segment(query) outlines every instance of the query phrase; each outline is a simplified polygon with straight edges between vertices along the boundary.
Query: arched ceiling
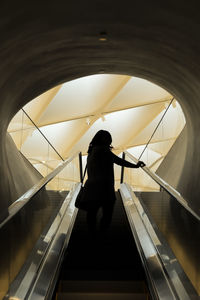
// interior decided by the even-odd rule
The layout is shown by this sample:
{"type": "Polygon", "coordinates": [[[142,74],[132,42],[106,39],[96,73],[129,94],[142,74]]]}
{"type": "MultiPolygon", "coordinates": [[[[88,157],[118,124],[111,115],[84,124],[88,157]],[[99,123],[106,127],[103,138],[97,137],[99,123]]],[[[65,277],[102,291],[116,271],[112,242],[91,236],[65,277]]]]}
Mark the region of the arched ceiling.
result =
{"type": "MultiPolygon", "coordinates": [[[[131,149],[138,152],[147,142],[173,97],[168,92],[156,85],[150,82],[140,78],[123,75],[105,74],[98,74],[84,77],[71,81],[67,82],[52,89],[41,95],[24,106],[24,110],[31,119],[31,120],[21,111],[17,113],[9,125],[8,130],[18,147],[26,157],[34,163],[43,162],[46,166],[47,162],[52,166],[60,159],[55,151],[48,147],[46,142],[39,131],[33,125],[32,120],[38,127],[64,159],[76,152],[81,150],[85,155],[89,143],[96,132],[102,128],[111,132],[113,139],[113,145],[117,154],[126,149],[131,149]]],[[[175,99],[164,120],[151,141],[151,160],[147,163],[152,164],[160,157],[163,158],[171,147],[184,126],[185,122],[184,116],[180,107],[175,99]]]]}
{"type": "MultiPolygon", "coordinates": [[[[78,1],[51,1],[29,1],[21,0],[17,1],[2,1],[0,5],[0,92],[1,96],[0,107],[0,158],[1,166],[0,171],[1,177],[6,179],[0,183],[1,199],[7,199],[10,190],[8,178],[12,177],[12,168],[8,169],[8,157],[6,147],[6,131],[10,121],[20,108],[39,95],[65,82],[85,76],[96,74],[121,74],[139,77],[148,80],[162,87],[172,94],[181,103],[187,122],[186,138],[184,142],[186,149],[181,174],[176,188],[198,208],[200,203],[197,191],[195,200],[190,198],[199,183],[199,169],[200,164],[199,151],[200,140],[198,136],[200,125],[200,103],[199,99],[200,91],[200,58],[199,54],[200,44],[199,34],[200,30],[198,1],[194,0],[188,2],[179,0],[175,1],[136,1],[128,0],[123,2],[119,1],[78,1]],[[107,39],[102,42],[102,37],[107,39]]],[[[176,157],[172,164],[176,166],[176,157]]]]}

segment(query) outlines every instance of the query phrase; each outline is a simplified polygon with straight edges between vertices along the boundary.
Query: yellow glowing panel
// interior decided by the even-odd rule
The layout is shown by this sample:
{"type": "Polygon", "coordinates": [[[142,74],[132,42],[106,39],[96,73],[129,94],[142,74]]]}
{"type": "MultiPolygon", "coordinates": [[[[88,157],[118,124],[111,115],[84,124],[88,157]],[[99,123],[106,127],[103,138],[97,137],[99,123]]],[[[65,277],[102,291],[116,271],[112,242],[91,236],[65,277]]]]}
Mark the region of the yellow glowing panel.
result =
{"type": "Polygon", "coordinates": [[[170,94],[166,91],[160,87],[150,82],[140,78],[132,77],[123,88],[114,98],[112,102],[107,109],[107,111],[113,111],[130,107],[144,105],[162,101],[167,99],[171,99],[172,98],[170,94]]]}
{"type": "MultiPolygon", "coordinates": [[[[165,115],[162,121],[152,137],[151,142],[155,142],[169,140],[177,138],[177,137],[185,126],[185,119],[182,111],[179,104],[177,102],[176,107],[171,106],[165,115]]],[[[130,141],[129,146],[128,144],[129,147],[139,145],[145,144],[148,142],[162,117],[165,110],[164,108],[163,111],[154,119],[152,121],[146,128],[130,141]]]]}
{"type": "Polygon", "coordinates": [[[129,78],[128,76],[120,75],[94,75],[85,77],[71,81],[64,84],[41,117],[39,123],[40,125],[49,124],[55,122],[64,121],[73,119],[97,113],[99,109],[107,103],[111,101],[113,97],[119,90],[124,83],[126,83],[129,78]]]}
{"type": "Polygon", "coordinates": [[[91,140],[98,130],[102,129],[107,130],[111,133],[113,140],[113,146],[117,148],[126,147],[126,144],[128,144],[130,139],[137,135],[137,133],[143,130],[144,126],[151,122],[154,117],[163,109],[163,104],[156,104],[150,109],[145,107],[139,108],[130,109],[122,111],[109,114],[105,116],[105,119],[99,118],[88,130],[77,143],[73,148],[73,152],[80,150],[85,153],[89,144],[91,140]]]}

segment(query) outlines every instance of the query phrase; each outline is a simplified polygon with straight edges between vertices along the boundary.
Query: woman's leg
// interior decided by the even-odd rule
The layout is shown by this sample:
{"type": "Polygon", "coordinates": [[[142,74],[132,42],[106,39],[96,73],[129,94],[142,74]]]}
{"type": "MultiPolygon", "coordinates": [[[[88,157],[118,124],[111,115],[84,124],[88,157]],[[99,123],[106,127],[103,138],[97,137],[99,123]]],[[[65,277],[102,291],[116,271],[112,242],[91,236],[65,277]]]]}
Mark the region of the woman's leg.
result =
{"type": "Polygon", "coordinates": [[[108,202],[103,204],[102,209],[102,213],[103,211],[102,217],[100,223],[100,227],[101,231],[107,231],[107,230],[109,227],[111,223],[112,219],[113,212],[114,208],[115,201],[114,200],[112,201],[108,201],[108,202]]]}
{"type": "Polygon", "coordinates": [[[87,213],[87,218],[86,216],[87,221],[88,229],[91,234],[95,234],[96,233],[96,229],[97,215],[99,208],[99,206],[95,206],[97,207],[90,208],[87,213]]]}

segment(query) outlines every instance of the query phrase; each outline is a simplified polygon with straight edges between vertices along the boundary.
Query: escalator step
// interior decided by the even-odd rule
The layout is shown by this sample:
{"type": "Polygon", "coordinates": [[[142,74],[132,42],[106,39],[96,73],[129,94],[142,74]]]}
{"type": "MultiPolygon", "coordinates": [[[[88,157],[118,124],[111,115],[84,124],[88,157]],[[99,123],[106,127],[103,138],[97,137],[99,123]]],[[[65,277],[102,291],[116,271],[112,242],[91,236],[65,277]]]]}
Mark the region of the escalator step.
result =
{"type": "Polygon", "coordinates": [[[106,280],[108,281],[103,280],[99,281],[85,280],[77,281],[69,280],[67,281],[61,281],[59,285],[59,291],[61,292],[76,293],[76,292],[83,293],[144,293],[145,291],[145,283],[142,281],[114,281],[106,280]]]}
{"type": "Polygon", "coordinates": [[[103,235],[98,231],[94,237],[89,236],[86,221],[86,216],[85,212],[79,211],[75,223],[67,250],[64,258],[60,275],[60,279],[56,296],[56,300],[88,300],[92,299],[101,300],[130,300],[140,300],[148,299],[146,284],[144,280],[144,271],[141,262],[123,206],[119,193],[117,193],[117,199],[113,216],[112,223],[106,235],[103,235]]]}
{"type": "Polygon", "coordinates": [[[106,237],[102,237],[97,234],[96,240],[91,240],[88,236],[88,232],[85,212],[79,211],[76,220],[62,267],[62,280],[80,280],[82,275],[84,279],[88,280],[93,279],[112,280],[142,280],[144,276],[140,258],[124,211],[122,201],[118,193],[116,193],[118,199],[115,206],[112,223],[106,237]]]}
{"type": "Polygon", "coordinates": [[[126,294],[122,293],[83,293],[85,294],[77,293],[61,293],[57,295],[57,300],[134,300],[146,300],[148,299],[148,295],[143,293],[130,293],[126,294]]]}

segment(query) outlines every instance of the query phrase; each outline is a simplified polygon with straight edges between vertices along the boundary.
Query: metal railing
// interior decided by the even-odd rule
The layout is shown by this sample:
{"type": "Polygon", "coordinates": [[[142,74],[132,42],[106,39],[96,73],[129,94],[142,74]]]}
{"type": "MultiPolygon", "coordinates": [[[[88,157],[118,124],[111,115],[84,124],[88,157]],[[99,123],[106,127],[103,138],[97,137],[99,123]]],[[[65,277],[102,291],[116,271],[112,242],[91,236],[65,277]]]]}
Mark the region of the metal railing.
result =
{"type": "MultiPolygon", "coordinates": [[[[174,188],[166,182],[163,179],[153,172],[146,166],[142,167],[142,169],[157,183],[166,191],[178,201],[186,210],[190,213],[199,221],[200,221],[200,217],[189,205],[185,198],[174,188]]],[[[138,161],[138,159],[136,158],[127,151],[126,152],[125,150],[124,155],[126,155],[135,163],[139,162],[138,161]]]]}
{"type": "MultiPolygon", "coordinates": [[[[43,178],[25,193],[18,199],[8,207],[8,211],[9,215],[0,223],[0,229],[12,218],[20,211],[25,204],[29,202],[32,197],[39,191],[51,180],[67,166],[79,153],[77,153],[75,154],[63,162],[54,170],[45,177],[43,178]]],[[[80,160],[80,171],[81,173],[82,171],[82,163],[80,160]]],[[[80,173],[80,182],[82,179],[82,174],[80,173]]]]}

